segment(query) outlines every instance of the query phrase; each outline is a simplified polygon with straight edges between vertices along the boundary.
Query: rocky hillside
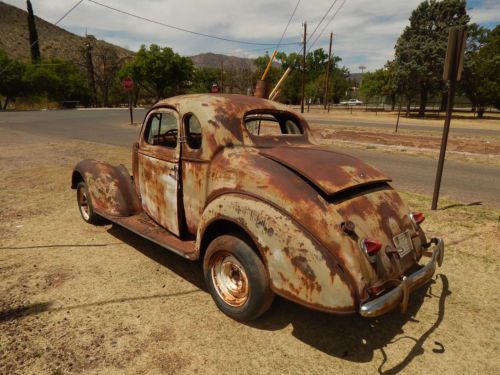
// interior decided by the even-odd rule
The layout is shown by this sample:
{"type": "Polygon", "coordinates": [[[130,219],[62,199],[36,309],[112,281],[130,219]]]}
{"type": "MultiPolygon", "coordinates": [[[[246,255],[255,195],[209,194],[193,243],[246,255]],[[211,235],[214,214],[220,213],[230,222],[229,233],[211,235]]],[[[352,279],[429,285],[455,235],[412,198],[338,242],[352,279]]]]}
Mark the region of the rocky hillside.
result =
{"type": "MultiPolygon", "coordinates": [[[[30,61],[29,37],[27,23],[27,12],[24,10],[0,1],[0,48],[6,51],[9,57],[19,59],[25,61],[30,61]]],[[[82,61],[82,48],[85,44],[85,38],[69,32],[38,17],[35,16],[40,45],[40,51],[43,59],[47,59],[55,57],[67,59],[71,61],[78,62],[82,61]]],[[[250,68],[253,72],[256,68],[253,59],[228,56],[222,54],[206,53],[190,56],[196,67],[206,67],[219,68],[222,60],[224,64],[225,69],[235,69],[250,68]]],[[[133,52],[98,39],[96,43],[116,50],[119,57],[121,58],[133,55],[133,52]]]]}
{"type": "MultiPolygon", "coordinates": [[[[26,61],[30,61],[29,38],[27,23],[27,12],[22,9],[0,2],[0,49],[5,50],[10,57],[26,61]]],[[[47,59],[55,57],[63,58],[72,61],[81,61],[81,49],[84,44],[85,38],[69,32],[38,17],[35,17],[39,40],[42,59],[47,59]]],[[[99,39],[96,43],[107,47],[115,49],[119,57],[125,57],[129,55],[133,55],[133,52],[106,42],[99,39]]]]}
{"type": "Polygon", "coordinates": [[[256,68],[256,67],[253,59],[237,57],[233,56],[229,56],[221,54],[209,53],[204,53],[196,55],[190,57],[195,65],[195,66],[200,67],[220,68],[222,60],[223,61],[225,69],[238,69],[245,68],[249,67],[253,72],[256,68]]]}

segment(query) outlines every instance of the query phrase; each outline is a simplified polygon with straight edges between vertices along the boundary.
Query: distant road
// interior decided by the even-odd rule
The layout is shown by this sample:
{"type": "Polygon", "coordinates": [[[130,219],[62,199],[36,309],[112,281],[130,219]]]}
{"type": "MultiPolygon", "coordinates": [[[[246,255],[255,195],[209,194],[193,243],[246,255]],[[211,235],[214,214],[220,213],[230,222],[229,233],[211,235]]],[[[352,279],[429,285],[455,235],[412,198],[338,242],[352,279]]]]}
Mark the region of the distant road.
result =
{"type": "MultiPolygon", "coordinates": [[[[70,110],[48,111],[12,112],[0,112],[0,127],[34,134],[83,140],[129,147],[136,138],[140,127],[127,126],[129,119],[128,110],[114,109],[107,110],[70,110]]],[[[482,202],[487,205],[500,208],[500,167],[460,162],[448,160],[445,165],[441,194],[465,203],[482,202]]],[[[351,154],[360,158],[377,167],[393,178],[393,184],[397,189],[431,195],[432,193],[437,161],[431,159],[398,154],[385,153],[378,151],[343,148],[337,147],[339,151],[351,154]]],[[[147,111],[137,108],[134,112],[135,121],[140,122],[147,111]]]]}
{"type": "MultiPolygon", "coordinates": [[[[395,128],[395,119],[393,123],[352,119],[353,120],[345,119],[326,119],[323,117],[316,117],[312,115],[305,114],[305,118],[312,124],[330,125],[334,126],[349,127],[355,126],[372,128],[393,129],[395,128]]],[[[450,135],[487,135],[500,136],[500,130],[484,129],[473,129],[454,126],[452,121],[450,129],[450,135]]],[[[423,125],[416,123],[400,123],[399,128],[401,129],[417,131],[426,131],[442,133],[442,127],[423,125]]]]}

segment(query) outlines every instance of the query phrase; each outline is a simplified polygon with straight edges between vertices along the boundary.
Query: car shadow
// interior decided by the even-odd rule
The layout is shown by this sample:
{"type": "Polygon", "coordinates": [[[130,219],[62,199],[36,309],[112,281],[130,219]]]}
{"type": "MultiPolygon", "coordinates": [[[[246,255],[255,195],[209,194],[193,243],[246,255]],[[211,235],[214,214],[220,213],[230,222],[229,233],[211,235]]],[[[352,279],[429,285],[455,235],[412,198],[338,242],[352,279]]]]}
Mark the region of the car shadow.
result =
{"type": "Polygon", "coordinates": [[[190,261],[144,238],[139,236],[132,232],[118,225],[114,224],[106,231],[118,240],[136,249],[144,255],[168,269],[200,289],[208,293],[205,287],[201,264],[197,261],[190,261]]]}
{"type": "MultiPolygon", "coordinates": [[[[407,313],[403,314],[397,310],[377,318],[371,319],[363,318],[358,315],[334,315],[311,310],[277,296],[270,309],[260,319],[246,324],[252,328],[268,331],[280,330],[290,325],[293,327],[292,335],[297,339],[326,354],[349,361],[363,363],[372,361],[377,350],[381,351],[383,360],[379,367],[379,374],[395,374],[402,370],[417,356],[423,353],[423,344],[442,322],[444,318],[446,298],[450,293],[447,276],[440,274],[428,284],[412,293],[407,313]],[[404,334],[404,326],[408,323],[421,323],[417,318],[418,311],[426,299],[439,298],[439,309],[436,320],[428,330],[418,337],[404,336],[394,340],[397,335],[404,334]],[[402,361],[390,369],[383,370],[388,360],[384,347],[403,339],[414,341],[413,347],[402,361]],[[433,289],[438,289],[440,279],[441,291],[439,295],[433,294],[433,289]]],[[[200,263],[187,260],[117,225],[114,225],[107,230],[111,235],[133,247],[146,256],[170,270],[195,286],[208,293],[205,287],[200,263]]],[[[437,348],[432,351],[436,353],[444,352],[444,346],[436,342],[437,348]]]]}

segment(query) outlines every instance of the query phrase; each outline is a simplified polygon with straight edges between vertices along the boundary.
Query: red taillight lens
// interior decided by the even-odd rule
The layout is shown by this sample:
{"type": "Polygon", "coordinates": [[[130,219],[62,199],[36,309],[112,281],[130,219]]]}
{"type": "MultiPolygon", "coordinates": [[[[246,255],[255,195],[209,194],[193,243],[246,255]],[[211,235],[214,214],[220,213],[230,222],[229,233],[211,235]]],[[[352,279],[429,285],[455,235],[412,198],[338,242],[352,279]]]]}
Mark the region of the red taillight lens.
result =
{"type": "Polygon", "coordinates": [[[371,256],[376,254],[381,249],[382,245],[380,241],[373,239],[367,238],[365,239],[364,240],[364,245],[366,249],[367,254],[371,256]]]}
{"type": "Polygon", "coordinates": [[[412,215],[414,221],[418,224],[422,223],[425,219],[425,215],[421,212],[413,212],[412,215]]]}

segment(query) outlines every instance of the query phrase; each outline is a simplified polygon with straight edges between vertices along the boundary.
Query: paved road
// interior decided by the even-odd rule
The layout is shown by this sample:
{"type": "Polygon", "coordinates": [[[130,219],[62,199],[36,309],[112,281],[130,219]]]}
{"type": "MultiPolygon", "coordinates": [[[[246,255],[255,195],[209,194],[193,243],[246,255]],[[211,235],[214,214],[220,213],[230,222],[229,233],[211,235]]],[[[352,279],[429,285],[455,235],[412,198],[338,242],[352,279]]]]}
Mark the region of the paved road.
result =
{"type": "MultiPolygon", "coordinates": [[[[116,145],[130,146],[137,136],[138,128],[125,126],[128,122],[128,110],[90,110],[80,111],[72,110],[50,111],[14,112],[0,112],[0,127],[37,134],[98,142],[116,145]]],[[[452,161],[446,161],[442,187],[442,196],[446,196],[466,203],[481,202],[486,205],[500,207],[500,167],[488,166],[477,164],[452,161]]],[[[357,156],[379,168],[392,177],[396,188],[428,195],[432,194],[433,184],[437,162],[433,159],[386,153],[376,151],[338,148],[338,150],[357,156]]],[[[136,121],[140,121],[146,112],[139,109],[134,114],[136,121]]]]}
{"type": "MultiPolygon", "coordinates": [[[[360,127],[389,129],[393,130],[395,127],[395,119],[393,123],[372,121],[353,119],[352,120],[346,119],[326,119],[323,117],[316,117],[313,115],[304,114],[307,120],[314,124],[328,125],[346,127],[351,127],[356,126],[360,127]]],[[[500,137],[500,130],[486,129],[473,129],[454,126],[452,121],[450,129],[450,135],[463,135],[494,136],[500,137]]],[[[423,125],[416,123],[399,123],[399,129],[418,131],[426,131],[442,133],[442,127],[423,125]]]]}

